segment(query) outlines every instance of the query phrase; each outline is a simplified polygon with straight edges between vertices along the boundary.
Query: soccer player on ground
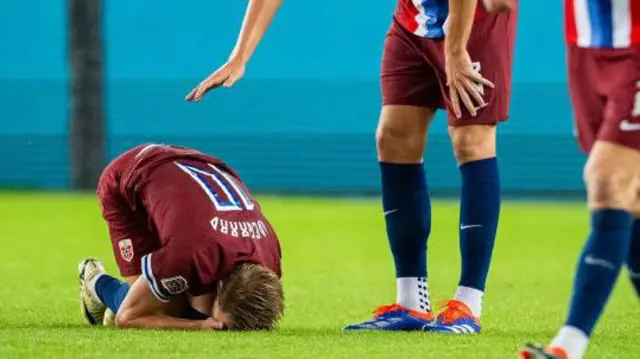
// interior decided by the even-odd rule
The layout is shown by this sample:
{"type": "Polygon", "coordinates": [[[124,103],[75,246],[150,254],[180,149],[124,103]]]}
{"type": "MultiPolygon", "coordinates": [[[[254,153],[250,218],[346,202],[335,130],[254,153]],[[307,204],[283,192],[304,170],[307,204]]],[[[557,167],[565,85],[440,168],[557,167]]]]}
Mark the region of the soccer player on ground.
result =
{"type": "Polygon", "coordinates": [[[199,102],[208,91],[221,86],[228,88],[232,87],[235,83],[243,77],[246,65],[253,54],[257,46],[271,23],[283,0],[249,0],[248,6],[236,44],[227,62],[199,84],[186,96],[186,100],[190,102],[194,101],[199,102]]]}
{"type": "Polygon", "coordinates": [[[559,359],[582,359],[594,327],[602,313],[623,265],[627,263],[633,284],[640,295],[640,219],[640,168],[640,2],[636,0],[565,0],[569,84],[574,111],[579,144],[589,155],[584,171],[591,217],[591,232],[579,259],[567,321],[547,348],[530,345],[521,350],[520,357],[524,359],[554,358],[559,359]]]}
{"type": "Polygon", "coordinates": [[[80,292],[82,313],[91,325],[103,323],[106,309],[115,314],[115,326],[133,328],[264,330],[274,329],[283,312],[283,292],[279,277],[281,253],[277,236],[258,205],[234,170],[218,159],[187,148],[152,144],[137,147],[121,155],[106,168],[100,179],[97,192],[119,270],[125,281],[121,281],[105,273],[101,263],[93,259],[87,259],[80,263],[80,292]]]}
{"type": "Polygon", "coordinates": [[[393,23],[387,35],[383,53],[381,77],[383,105],[377,132],[377,145],[382,181],[382,199],[388,239],[394,261],[397,281],[397,296],[394,304],[377,308],[372,320],[348,326],[344,330],[422,330],[458,334],[479,333],[483,296],[495,241],[500,209],[500,187],[496,149],[496,124],[507,119],[518,1],[478,0],[399,0],[393,23]],[[426,244],[431,230],[431,205],[423,161],[423,157],[428,130],[436,111],[442,107],[448,110],[449,133],[462,179],[459,232],[462,266],[458,289],[453,299],[442,305],[441,311],[434,320],[427,278],[426,244]]]}

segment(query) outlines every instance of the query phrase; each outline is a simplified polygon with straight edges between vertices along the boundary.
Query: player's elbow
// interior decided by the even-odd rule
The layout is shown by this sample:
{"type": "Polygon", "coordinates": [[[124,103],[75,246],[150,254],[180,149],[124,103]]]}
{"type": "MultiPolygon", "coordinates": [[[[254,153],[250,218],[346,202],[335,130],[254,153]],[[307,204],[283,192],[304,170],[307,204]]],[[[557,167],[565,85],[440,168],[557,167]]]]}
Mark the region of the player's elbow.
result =
{"type": "Polygon", "coordinates": [[[132,328],[136,327],[135,324],[137,319],[134,314],[131,310],[123,309],[125,310],[120,310],[117,314],[115,318],[115,326],[118,328],[132,328]]]}

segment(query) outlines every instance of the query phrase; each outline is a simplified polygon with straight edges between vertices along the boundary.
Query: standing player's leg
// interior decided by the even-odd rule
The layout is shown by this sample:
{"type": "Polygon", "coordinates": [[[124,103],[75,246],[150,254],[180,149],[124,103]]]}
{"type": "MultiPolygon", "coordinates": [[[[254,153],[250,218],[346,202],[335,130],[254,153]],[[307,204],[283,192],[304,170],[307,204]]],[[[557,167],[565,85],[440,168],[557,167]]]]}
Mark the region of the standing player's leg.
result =
{"type": "Polygon", "coordinates": [[[496,237],[500,210],[500,182],[498,166],[496,155],[496,125],[474,125],[472,126],[450,127],[450,134],[461,177],[461,189],[459,227],[459,234],[461,258],[461,274],[457,291],[454,300],[464,303],[470,310],[473,317],[480,318],[482,311],[482,302],[496,237]]]}
{"type": "Polygon", "coordinates": [[[427,313],[431,310],[428,289],[426,256],[427,240],[431,230],[431,205],[422,158],[426,142],[427,128],[435,112],[429,108],[410,106],[384,106],[377,134],[377,148],[381,172],[383,211],[385,217],[387,237],[393,257],[397,282],[397,290],[396,303],[406,308],[422,313],[427,313]]]}
{"type": "Polygon", "coordinates": [[[469,41],[468,50],[475,67],[486,78],[496,84],[494,89],[484,88],[484,96],[487,106],[479,110],[477,116],[473,117],[465,111],[460,119],[449,114],[449,134],[461,176],[461,196],[460,201],[459,236],[461,259],[461,274],[458,288],[453,299],[446,302],[442,311],[438,315],[436,324],[430,330],[444,333],[463,334],[472,334],[480,331],[479,319],[482,313],[483,298],[495,242],[499,219],[501,200],[500,194],[501,190],[496,147],[497,124],[507,119],[509,106],[514,45],[515,41],[517,8],[508,12],[491,14],[475,23],[469,41]]]}
{"type": "Polygon", "coordinates": [[[585,179],[587,186],[589,207],[591,212],[591,231],[579,260],[576,274],[574,278],[574,286],[569,315],[565,325],[551,343],[552,347],[562,348],[570,358],[582,358],[586,349],[590,335],[606,304],[615,284],[622,266],[628,258],[633,219],[632,210],[636,188],[636,168],[640,160],[640,151],[603,141],[598,141],[592,151],[585,169],[585,179]]]}
{"type": "Polygon", "coordinates": [[[530,345],[521,351],[520,356],[525,359],[544,358],[551,352],[559,358],[581,359],[584,355],[592,332],[603,311],[624,263],[629,261],[634,222],[633,213],[636,205],[640,175],[640,131],[628,131],[626,124],[640,122],[640,111],[634,109],[634,104],[640,105],[636,83],[640,76],[637,70],[638,48],[604,51],[571,47],[568,52],[569,66],[569,81],[579,138],[582,148],[590,154],[585,168],[584,176],[588,194],[588,202],[591,215],[591,230],[577,265],[568,319],[548,348],[530,345]]]}
{"type": "Polygon", "coordinates": [[[376,310],[373,320],[349,326],[345,330],[420,330],[433,320],[427,280],[427,267],[426,258],[427,242],[431,229],[431,206],[423,160],[428,128],[434,116],[435,110],[442,102],[434,71],[426,61],[420,49],[425,40],[407,32],[395,23],[388,34],[385,44],[381,75],[384,106],[382,110],[376,136],[379,165],[381,173],[383,210],[386,224],[387,237],[394,261],[397,287],[396,303],[376,310]]]}
{"type": "Polygon", "coordinates": [[[426,259],[427,241],[431,228],[431,206],[422,159],[428,126],[433,117],[434,111],[424,107],[392,105],[383,107],[377,134],[377,144],[382,186],[383,213],[385,218],[387,236],[395,267],[397,292],[395,305],[381,307],[375,312],[373,320],[349,326],[344,330],[420,330],[432,321],[431,306],[427,278],[427,266],[426,259]]]}
{"type": "MultiPolygon", "coordinates": [[[[635,220],[632,233],[630,250],[629,253],[627,263],[630,279],[639,297],[640,297],[640,188],[637,192],[636,202],[634,212],[635,220]]],[[[640,184],[640,179],[637,180],[640,184]]]]}

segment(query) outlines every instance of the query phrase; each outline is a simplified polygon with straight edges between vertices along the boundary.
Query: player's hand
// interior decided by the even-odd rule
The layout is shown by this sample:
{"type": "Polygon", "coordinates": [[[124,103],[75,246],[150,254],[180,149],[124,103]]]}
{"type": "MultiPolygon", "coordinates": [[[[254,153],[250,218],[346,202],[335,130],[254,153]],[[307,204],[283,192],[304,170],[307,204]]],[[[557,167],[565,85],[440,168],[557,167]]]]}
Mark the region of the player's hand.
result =
{"type": "Polygon", "coordinates": [[[221,330],[225,329],[224,324],[221,322],[214,319],[210,317],[203,321],[202,322],[202,329],[207,330],[221,330]]]}
{"type": "Polygon", "coordinates": [[[482,86],[495,87],[490,81],[482,77],[480,73],[474,70],[470,56],[466,50],[452,52],[445,47],[445,69],[449,91],[451,106],[454,115],[458,118],[462,116],[461,101],[472,116],[477,116],[477,110],[482,108],[487,105],[483,97],[484,92],[482,86]]]}
{"type": "Polygon", "coordinates": [[[235,83],[243,77],[245,70],[245,61],[239,57],[232,57],[229,61],[215,71],[199,84],[186,96],[185,100],[189,102],[201,100],[207,92],[221,86],[228,88],[232,87],[235,83]]]}
{"type": "Polygon", "coordinates": [[[490,12],[496,12],[507,11],[511,10],[515,8],[515,0],[483,0],[484,5],[486,10],[490,12]]]}

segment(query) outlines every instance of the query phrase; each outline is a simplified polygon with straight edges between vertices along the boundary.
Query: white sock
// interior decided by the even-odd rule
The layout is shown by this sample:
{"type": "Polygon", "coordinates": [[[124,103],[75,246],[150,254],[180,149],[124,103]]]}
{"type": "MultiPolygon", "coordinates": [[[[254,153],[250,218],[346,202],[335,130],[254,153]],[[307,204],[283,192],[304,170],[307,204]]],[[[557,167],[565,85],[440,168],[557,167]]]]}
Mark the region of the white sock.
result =
{"type": "Polygon", "coordinates": [[[570,359],[582,359],[587,348],[589,340],[589,337],[582,331],[576,327],[568,326],[564,326],[550,344],[553,347],[558,347],[564,349],[567,353],[570,359]]]}
{"type": "Polygon", "coordinates": [[[397,278],[397,296],[396,303],[413,310],[424,313],[431,311],[431,306],[428,286],[426,277],[403,277],[401,278],[397,278]]]}
{"type": "Polygon", "coordinates": [[[460,301],[467,305],[471,310],[475,318],[480,318],[482,311],[483,298],[484,292],[480,290],[468,287],[459,286],[455,295],[453,298],[460,301]]]}

